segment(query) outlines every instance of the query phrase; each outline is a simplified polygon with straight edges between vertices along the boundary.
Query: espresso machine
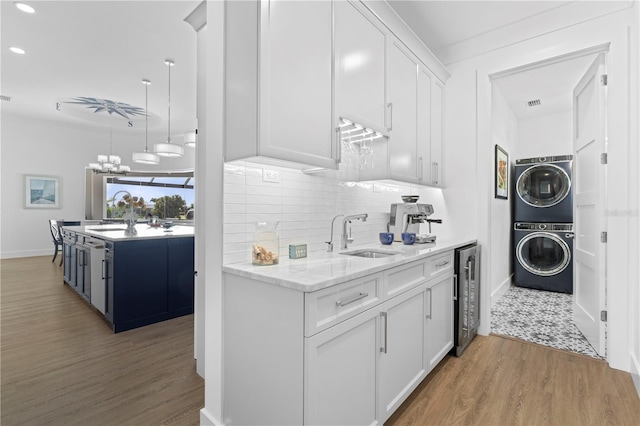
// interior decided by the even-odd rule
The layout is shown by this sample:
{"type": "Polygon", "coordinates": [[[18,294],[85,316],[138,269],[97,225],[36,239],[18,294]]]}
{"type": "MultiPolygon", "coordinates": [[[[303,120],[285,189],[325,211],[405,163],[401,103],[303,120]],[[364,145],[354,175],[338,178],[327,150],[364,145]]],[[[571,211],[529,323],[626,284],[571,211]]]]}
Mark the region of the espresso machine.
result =
{"type": "Polygon", "coordinates": [[[402,241],[401,234],[407,232],[416,234],[416,243],[424,243],[435,242],[436,236],[431,233],[431,223],[442,223],[442,219],[428,219],[428,217],[434,213],[433,205],[429,204],[416,203],[418,196],[402,196],[404,203],[395,203],[391,204],[390,219],[388,226],[388,231],[394,233],[394,241],[402,241]],[[429,234],[420,234],[420,223],[429,223],[429,234]]]}

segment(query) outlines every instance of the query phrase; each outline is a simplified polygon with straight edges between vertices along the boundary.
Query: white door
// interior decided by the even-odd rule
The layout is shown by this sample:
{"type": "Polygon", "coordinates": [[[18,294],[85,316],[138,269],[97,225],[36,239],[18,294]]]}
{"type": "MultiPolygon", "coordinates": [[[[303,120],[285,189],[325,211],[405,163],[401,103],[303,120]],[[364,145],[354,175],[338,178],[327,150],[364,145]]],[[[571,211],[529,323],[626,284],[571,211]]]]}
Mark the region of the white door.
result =
{"type": "Polygon", "coordinates": [[[332,3],[328,2],[263,1],[262,32],[266,40],[263,44],[262,56],[264,71],[263,79],[260,83],[263,90],[260,113],[263,133],[260,147],[262,155],[322,167],[335,168],[338,156],[335,144],[335,134],[332,116],[333,101],[332,44],[332,3]]]}
{"type": "Polygon", "coordinates": [[[383,423],[377,419],[376,402],[377,370],[379,323],[377,309],[370,309],[358,315],[313,336],[305,339],[305,372],[304,425],[379,425],[383,423]]]}
{"type": "Polygon", "coordinates": [[[606,245],[601,242],[601,233],[607,230],[604,218],[605,198],[606,166],[601,164],[601,154],[606,153],[605,128],[605,86],[600,79],[604,72],[604,53],[600,53],[573,91],[573,119],[574,143],[573,150],[574,220],[575,230],[574,253],[574,320],[577,326],[594,348],[601,355],[605,355],[605,322],[601,320],[601,312],[605,310],[605,293],[606,277],[605,273],[606,245]]]}
{"type": "Polygon", "coordinates": [[[426,349],[428,373],[444,358],[454,345],[454,314],[453,291],[453,277],[449,276],[439,280],[435,280],[431,282],[426,292],[428,309],[427,320],[427,332],[426,349]]]}
{"type": "Polygon", "coordinates": [[[425,68],[421,66],[418,73],[417,96],[417,154],[418,182],[433,184],[433,177],[431,173],[431,134],[432,125],[431,121],[432,113],[432,95],[431,91],[432,87],[432,79],[436,78],[425,68]]]}
{"type": "Polygon", "coordinates": [[[381,334],[379,380],[379,419],[384,422],[395,411],[417,386],[427,374],[425,362],[424,349],[426,345],[425,292],[425,285],[421,285],[383,303],[381,309],[381,334]]]}
{"type": "Polygon", "coordinates": [[[406,182],[416,182],[418,177],[417,168],[416,148],[417,138],[416,134],[417,112],[417,79],[418,65],[417,60],[397,39],[393,39],[391,44],[389,65],[389,101],[391,106],[389,150],[390,160],[389,164],[391,177],[406,182]]]}
{"type": "Polygon", "coordinates": [[[337,116],[353,120],[363,125],[383,132],[386,127],[385,68],[385,55],[387,43],[387,33],[384,27],[373,15],[369,14],[357,4],[345,1],[335,1],[334,24],[335,50],[335,104],[337,116]]]}

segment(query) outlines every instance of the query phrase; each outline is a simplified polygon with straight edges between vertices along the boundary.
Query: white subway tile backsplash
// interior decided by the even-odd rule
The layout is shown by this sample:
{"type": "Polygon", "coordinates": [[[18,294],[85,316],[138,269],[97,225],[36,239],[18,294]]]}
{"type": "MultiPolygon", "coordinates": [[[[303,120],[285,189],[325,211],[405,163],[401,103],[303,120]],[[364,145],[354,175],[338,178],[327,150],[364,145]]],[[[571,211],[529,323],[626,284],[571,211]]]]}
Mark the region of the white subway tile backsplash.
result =
{"type": "MultiPolygon", "coordinates": [[[[377,243],[379,232],[386,231],[391,203],[401,202],[400,195],[418,194],[421,202],[433,204],[436,211],[434,217],[442,218],[446,213],[442,190],[388,181],[378,182],[357,182],[357,170],[341,167],[340,171],[329,171],[307,175],[298,170],[284,167],[266,166],[249,162],[234,162],[225,164],[224,185],[224,263],[249,262],[255,222],[279,222],[278,229],[280,237],[280,256],[287,256],[288,244],[305,243],[309,253],[327,250],[327,242],[330,238],[331,220],[338,214],[351,214],[368,213],[367,222],[355,221],[351,224],[351,233],[355,244],[377,243]],[[279,171],[279,183],[263,182],[262,177],[263,169],[279,171]]],[[[339,217],[335,222],[333,241],[339,246],[343,220],[339,217]]],[[[423,233],[428,230],[423,224],[423,233]]]]}

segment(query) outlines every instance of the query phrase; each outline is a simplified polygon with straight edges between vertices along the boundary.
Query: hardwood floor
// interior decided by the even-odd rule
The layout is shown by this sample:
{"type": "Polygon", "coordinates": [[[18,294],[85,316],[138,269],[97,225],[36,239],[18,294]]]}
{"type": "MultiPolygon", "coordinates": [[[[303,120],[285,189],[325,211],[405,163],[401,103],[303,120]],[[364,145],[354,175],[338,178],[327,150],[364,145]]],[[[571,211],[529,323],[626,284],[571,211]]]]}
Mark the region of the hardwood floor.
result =
{"type": "MultiPolygon", "coordinates": [[[[204,381],[196,374],[193,356],[193,315],[113,335],[103,320],[72,290],[62,283],[62,269],[48,257],[0,260],[1,310],[1,424],[5,426],[22,425],[194,425],[199,423],[199,410],[204,404],[204,381]]],[[[477,336],[461,358],[447,357],[388,421],[386,425],[602,425],[640,425],[640,401],[628,373],[611,369],[604,362],[498,336],[477,336]]]]}
{"type": "Polygon", "coordinates": [[[640,400],[628,373],[609,368],[606,362],[587,357],[508,338],[491,335],[476,337],[463,356],[459,358],[448,356],[425,380],[385,424],[395,426],[422,425],[640,425],[640,400]]]}
{"type": "Polygon", "coordinates": [[[186,316],[114,335],[102,318],[62,281],[62,269],[47,256],[4,260],[0,261],[1,299],[1,421],[2,426],[23,425],[157,425],[165,424],[194,425],[199,424],[199,410],[204,406],[204,381],[196,374],[193,356],[193,315],[186,316]]]}

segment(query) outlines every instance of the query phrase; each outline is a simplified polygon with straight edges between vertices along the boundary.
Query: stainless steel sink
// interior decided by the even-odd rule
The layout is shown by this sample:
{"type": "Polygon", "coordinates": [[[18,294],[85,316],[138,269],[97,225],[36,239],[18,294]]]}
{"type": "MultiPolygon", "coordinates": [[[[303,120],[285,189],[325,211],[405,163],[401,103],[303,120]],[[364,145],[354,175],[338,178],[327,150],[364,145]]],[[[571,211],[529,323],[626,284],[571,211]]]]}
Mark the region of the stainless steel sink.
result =
{"type": "Polygon", "coordinates": [[[387,251],[375,249],[362,249],[346,252],[339,253],[344,255],[360,257],[367,258],[382,258],[392,256],[400,253],[399,252],[387,251]]]}

